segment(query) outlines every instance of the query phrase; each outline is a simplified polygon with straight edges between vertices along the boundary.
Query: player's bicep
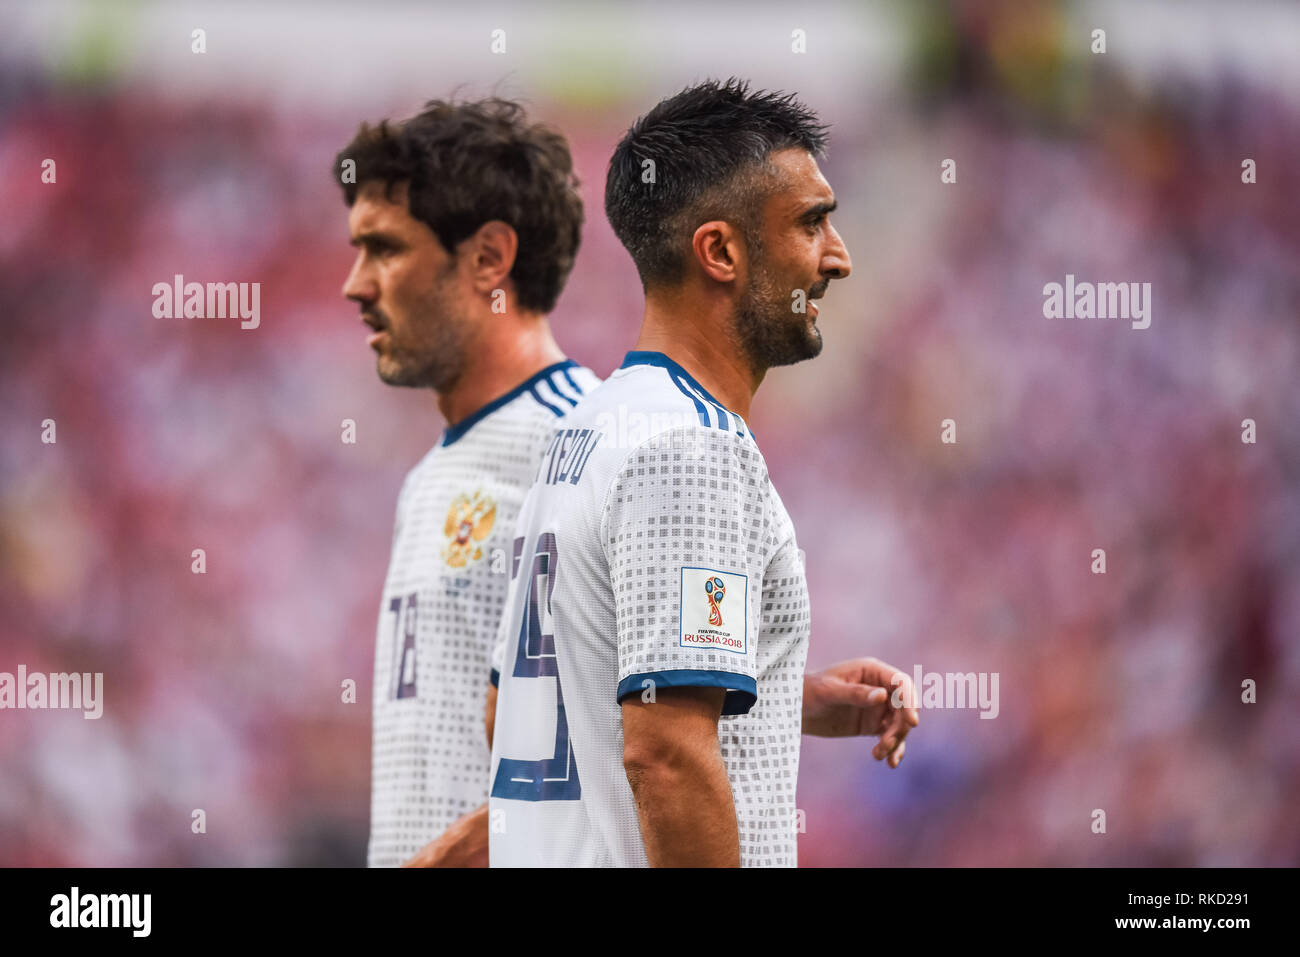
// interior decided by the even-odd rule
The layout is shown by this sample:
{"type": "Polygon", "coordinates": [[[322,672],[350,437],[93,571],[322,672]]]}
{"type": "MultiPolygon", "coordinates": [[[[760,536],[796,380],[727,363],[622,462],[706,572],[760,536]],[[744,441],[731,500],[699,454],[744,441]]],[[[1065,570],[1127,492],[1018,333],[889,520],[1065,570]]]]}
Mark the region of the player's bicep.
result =
{"type": "Polygon", "coordinates": [[[490,749],[493,741],[498,694],[498,688],[495,684],[489,687],[486,698],[484,719],[487,743],[490,749]]]}
{"type": "Polygon", "coordinates": [[[629,771],[688,765],[695,754],[713,755],[717,750],[717,727],[725,697],[725,689],[714,687],[682,687],[663,690],[652,695],[632,695],[624,698],[621,704],[624,734],[624,762],[629,771]]]}

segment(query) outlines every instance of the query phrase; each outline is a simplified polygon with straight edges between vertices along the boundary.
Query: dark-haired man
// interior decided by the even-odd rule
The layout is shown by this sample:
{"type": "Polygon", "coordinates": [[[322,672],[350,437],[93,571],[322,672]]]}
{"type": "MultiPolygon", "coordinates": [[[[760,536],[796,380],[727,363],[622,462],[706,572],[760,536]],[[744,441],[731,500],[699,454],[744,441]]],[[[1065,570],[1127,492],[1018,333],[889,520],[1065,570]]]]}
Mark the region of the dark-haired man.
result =
{"type": "Polygon", "coordinates": [[[342,293],[359,305],[384,383],[432,389],[447,426],[439,441],[409,473],[399,494],[391,559],[380,608],[375,662],[370,865],[487,865],[485,809],[489,753],[483,725],[490,657],[508,582],[509,545],[516,516],[554,422],[600,380],[565,357],[553,339],[546,318],[564,285],[578,249],[583,212],[567,144],[558,132],[529,122],[518,104],[494,98],[471,103],[430,102],[420,114],[402,122],[365,125],[335,159],[348,205],[351,242],[359,251],[342,293]]]}
{"type": "Polygon", "coordinates": [[[911,693],[905,675],[875,659],[857,659],[805,676],[810,623],[803,562],[789,518],[746,421],[753,395],[768,369],[817,356],[823,346],[815,301],[833,280],[849,276],[850,256],[828,217],[836,201],[814,158],[824,146],[825,126],[791,96],[756,92],[735,81],[700,84],[662,102],[632,126],[613,154],[606,189],[606,212],[639,271],[647,297],[640,338],[621,366],[568,417],[547,449],[520,517],[512,564],[515,574],[494,659],[499,685],[492,762],[492,866],[795,865],[797,857],[795,795],[801,735],[881,735],[873,754],[897,768],[917,712],[892,705],[891,692],[911,693]]]}

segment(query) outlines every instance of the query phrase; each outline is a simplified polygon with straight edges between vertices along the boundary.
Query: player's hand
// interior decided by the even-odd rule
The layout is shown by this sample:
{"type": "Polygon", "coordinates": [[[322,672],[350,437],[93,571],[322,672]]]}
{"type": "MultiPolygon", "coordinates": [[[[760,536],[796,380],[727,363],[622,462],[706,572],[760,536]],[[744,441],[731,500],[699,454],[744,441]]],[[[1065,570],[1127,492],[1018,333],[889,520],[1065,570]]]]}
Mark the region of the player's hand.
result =
{"type": "Polygon", "coordinates": [[[826,737],[879,735],[880,739],[871,752],[877,760],[887,759],[890,768],[898,768],[905,751],[905,739],[910,730],[920,723],[915,707],[894,707],[895,698],[904,705],[915,700],[911,679],[903,672],[875,658],[866,657],[841,662],[822,671],[805,675],[803,703],[803,733],[826,737]]]}
{"type": "Polygon", "coordinates": [[[415,868],[424,867],[488,867],[488,804],[484,805],[474,811],[462,816],[440,836],[426,845],[401,867],[415,868]]]}

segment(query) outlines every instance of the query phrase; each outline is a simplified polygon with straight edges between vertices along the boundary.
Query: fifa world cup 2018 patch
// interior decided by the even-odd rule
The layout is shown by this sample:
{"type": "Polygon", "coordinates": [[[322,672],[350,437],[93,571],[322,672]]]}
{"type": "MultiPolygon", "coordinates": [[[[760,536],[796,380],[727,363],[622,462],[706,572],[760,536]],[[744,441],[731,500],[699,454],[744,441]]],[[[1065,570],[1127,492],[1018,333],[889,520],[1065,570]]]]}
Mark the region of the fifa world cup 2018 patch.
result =
{"type": "Polygon", "coordinates": [[[680,646],[722,650],[740,654],[747,653],[747,575],[684,565],[681,569],[680,646]]]}

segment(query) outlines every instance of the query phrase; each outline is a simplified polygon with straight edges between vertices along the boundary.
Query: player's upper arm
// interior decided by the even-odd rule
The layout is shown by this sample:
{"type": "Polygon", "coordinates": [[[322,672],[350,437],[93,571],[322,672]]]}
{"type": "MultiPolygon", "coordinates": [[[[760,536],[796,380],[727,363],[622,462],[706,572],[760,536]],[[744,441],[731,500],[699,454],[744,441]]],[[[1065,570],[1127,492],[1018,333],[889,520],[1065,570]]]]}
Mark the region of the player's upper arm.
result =
{"type": "Polygon", "coordinates": [[[624,766],[632,774],[662,767],[678,767],[691,764],[693,757],[707,757],[717,753],[717,725],[721,714],[726,692],[720,687],[679,687],[660,690],[652,696],[645,693],[623,697],[621,704],[624,733],[624,766]]]}
{"type": "Polygon", "coordinates": [[[712,687],[726,690],[722,714],[746,713],[756,700],[756,649],[763,573],[772,548],[767,510],[767,471],[760,452],[750,439],[718,429],[688,427],[666,431],[629,453],[611,487],[602,532],[616,606],[619,671],[618,699],[678,687],[712,687]]]}
{"type": "Polygon", "coordinates": [[[485,726],[487,742],[489,749],[492,747],[494,735],[495,718],[498,695],[498,687],[494,684],[488,691],[485,706],[485,726]]]}
{"type": "Polygon", "coordinates": [[[511,609],[515,600],[514,589],[519,586],[517,578],[512,578],[504,605],[504,610],[499,621],[491,656],[489,679],[490,685],[485,714],[485,724],[489,747],[491,747],[494,729],[496,706],[501,674],[505,667],[505,660],[511,621],[511,609]]]}
{"type": "Polygon", "coordinates": [[[489,680],[494,689],[499,687],[501,673],[504,668],[509,624],[511,619],[509,602],[507,601],[505,612],[502,614],[492,652],[489,680]]]}

